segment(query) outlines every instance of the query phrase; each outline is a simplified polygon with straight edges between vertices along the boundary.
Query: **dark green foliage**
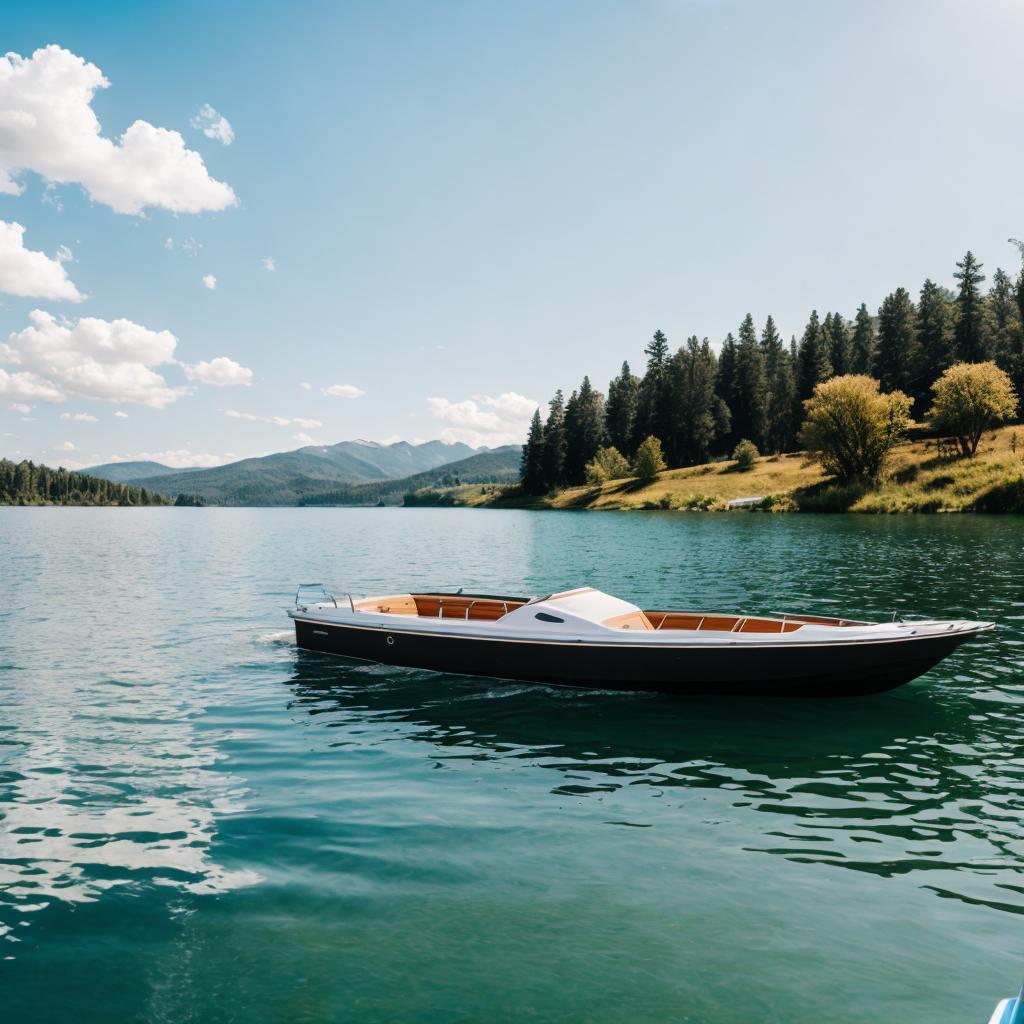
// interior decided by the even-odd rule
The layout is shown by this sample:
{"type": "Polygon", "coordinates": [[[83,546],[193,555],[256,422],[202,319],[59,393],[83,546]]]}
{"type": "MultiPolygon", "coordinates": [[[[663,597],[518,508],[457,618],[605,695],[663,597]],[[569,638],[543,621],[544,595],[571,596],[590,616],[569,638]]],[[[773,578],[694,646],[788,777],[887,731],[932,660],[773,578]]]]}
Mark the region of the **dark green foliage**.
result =
{"type": "Polygon", "coordinates": [[[708,340],[698,341],[697,336],[692,336],[671,358],[667,371],[669,393],[671,397],[669,421],[664,442],[664,454],[669,466],[673,467],[706,461],[716,439],[729,429],[728,410],[716,393],[717,362],[708,340]]]}
{"type": "Polygon", "coordinates": [[[899,390],[913,397],[921,393],[920,370],[920,348],[917,336],[917,313],[909,294],[904,288],[899,288],[884,299],[878,314],[878,347],[877,376],[884,392],[899,390]]]}
{"type": "Polygon", "coordinates": [[[589,377],[585,376],[579,390],[573,392],[566,406],[565,421],[566,451],[564,465],[565,479],[571,485],[580,485],[586,482],[586,466],[596,455],[603,444],[605,435],[604,398],[602,394],[593,390],[589,377]]]}
{"type": "MultiPolygon", "coordinates": [[[[921,369],[918,378],[919,387],[927,388],[954,362],[954,332],[956,309],[952,295],[929,279],[922,286],[917,314],[917,331],[920,348],[921,369]]],[[[913,396],[919,401],[923,397],[920,390],[913,396]]]]}
{"type": "Polygon", "coordinates": [[[956,358],[961,361],[973,363],[988,360],[991,356],[990,346],[986,331],[984,302],[980,287],[986,278],[981,272],[983,265],[977,261],[969,249],[963,260],[957,263],[957,271],[953,276],[961,283],[957,298],[958,316],[955,332],[956,358]]]}
{"type": "Polygon", "coordinates": [[[69,471],[63,468],[53,469],[44,465],[37,465],[27,460],[17,463],[2,458],[0,462],[0,504],[34,505],[39,504],[72,505],[112,505],[135,506],[166,505],[167,501],[161,495],[150,493],[146,488],[130,486],[85,474],[69,471]]]}
{"type": "Polygon", "coordinates": [[[768,389],[764,354],[758,342],[752,316],[748,313],[740,326],[732,388],[732,400],[728,403],[732,413],[732,432],[734,436],[752,439],[759,446],[764,447],[767,427],[768,389]]]}
{"type": "Polygon", "coordinates": [[[565,463],[566,445],[565,412],[563,394],[559,389],[549,404],[549,413],[543,430],[542,477],[545,491],[565,485],[565,463]]]}
{"type": "Polygon", "coordinates": [[[852,346],[849,326],[840,313],[828,313],[823,324],[823,333],[828,345],[832,372],[836,376],[852,373],[852,346]]]}
{"type": "Polygon", "coordinates": [[[766,411],[765,450],[775,453],[789,450],[794,445],[798,421],[795,417],[796,393],[795,366],[791,352],[784,347],[773,318],[768,316],[761,338],[761,347],[764,357],[768,397],[766,411]]]}
{"type": "Polygon", "coordinates": [[[536,409],[533,416],[527,441],[523,448],[520,470],[520,479],[524,492],[531,495],[540,495],[545,493],[543,459],[543,428],[539,409],[536,409]]]}
{"type": "Polygon", "coordinates": [[[851,363],[850,372],[854,374],[869,375],[874,375],[877,356],[877,337],[874,320],[868,311],[866,304],[862,303],[856,314],[851,342],[851,363]]]}
{"type": "Polygon", "coordinates": [[[816,309],[812,312],[799,346],[797,358],[797,373],[798,399],[805,400],[811,396],[816,385],[832,377],[831,355],[829,347],[829,340],[825,337],[816,309]]]}
{"type": "Polygon", "coordinates": [[[671,400],[668,388],[667,375],[669,356],[669,346],[667,338],[661,330],[657,330],[644,350],[648,358],[646,371],[639,388],[637,413],[634,425],[633,443],[630,447],[635,450],[643,438],[652,435],[661,438],[668,432],[671,415],[671,400]]]}
{"type": "Polygon", "coordinates": [[[631,373],[629,362],[623,362],[620,374],[609,383],[607,400],[605,404],[605,424],[608,443],[627,457],[632,454],[639,397],[640,379],[631,373]]]}
{"type": "Polygon", "coordinates": [[[207,504],[206,500],[200,495],[178,494],[173,504],[177,507],[205,507],[207,504]]]}
{"type": "Polygon", "coordinates": [[[1022,267],[1012,291],[1017,308],[1018,331],[1012,340],[1009,353],[1003,355],[1007,364],[1005,368],[1012,380],[1019,400],[1018,412],[1024,412],[1024,243],[1010,239],[1019,248],[1022,259],[1022,267]]]}
{"type": "Polygon", "coordinates": [[[732,438],[731,421],[731,406],[735,387],[737,360],[737,346],[735,338],[730,331],[724,340],[719,353],[716,382],[716,393],[723,405],[730,410],[730,426],[725,432],[721,439],[727,447],[732,438]]]}
{"type": "MultiPolygon", "coordinates": [[[[987,332],[991,342],[995,361],[1010,377],[1018,397],[1024,397],[1024,320],[1018,307],[1018,287],[1006,272],[998,267],[993,276],[993,282],[986,301],[986,316],[987,332]]],[[[1024,285],[1024,272],[1021,273],[1021,284],[1024,285]]],[[[1024,302],[1024,289],[1019,297],[1024,302]]]]}

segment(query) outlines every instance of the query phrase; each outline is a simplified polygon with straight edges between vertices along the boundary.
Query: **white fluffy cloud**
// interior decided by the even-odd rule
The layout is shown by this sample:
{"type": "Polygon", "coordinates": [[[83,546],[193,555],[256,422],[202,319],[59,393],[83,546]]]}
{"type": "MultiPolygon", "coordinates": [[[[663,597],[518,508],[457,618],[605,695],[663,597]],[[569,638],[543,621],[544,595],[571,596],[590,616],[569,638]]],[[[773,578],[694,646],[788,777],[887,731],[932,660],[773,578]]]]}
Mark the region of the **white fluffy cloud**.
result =
{"type": "Polygon", "coordinates": [[[25,403],[15,402],[9,406],[10,411],[22,414],[28,414],[31,410],[31,406],[25,403]]]}
{"type": "Polygon", "coordinates": [[[35,171],[51,183],[81,183],[94,201],[106,204],[118,213],[139,214],[149,206],[181,213],[222,210],[238,202],[231,186],[211,178],[200,155],[186,146],[180,133],[136,119],[116,141],[102,136],[100,123],[91,105],[95,92],[110,85],[98,67],[57,45],[38,49],[29,59],[11,52],[0,58],[0,193],[17,195],[23,190],[16,176],[23,171],[35,171]]]}
{"type": "Polygon", "coordinates": [[[76,451],[77,449],[76,445],[69,441],[65,441],[57,448],[53,450],[58,451],[62,451],[67,452],[76,451]]]}
{"type": "Polygon", "coordinates": [[[128,414],[122,411],[117,411],[113,414],[116,418],[125,419],[129,418],[128,414]]]}
{"type": "Polygon", "coordinates": [[[296,434],[292,435],[292,439],[304,446],[314,445],[318,443],[307,433],[300,432],[296,434]]]}
{"type": "Polygon", "coordinates": [[[208,361],[201,361],[195,365],[182,364],[188,379],[214,386],[251,386],[253,374],[252,370],[244,367],[230,358],[221,356],[208,361]]]}
{"type": "Polygon", "coordinates": [[[86,422],[93,423],[98,422],[98,418],[88,413],[62,413],[59,418],[63,421],[82,422],[86,422]]]}
{"type": "Polygon", "coordinates": [[[216,139],[228,147],[234,140],[234,132],[230,122],[208,103],[202,106],[197,114],[191,120],[192,127],[201,131],[208,138],[216,139]]]}
{"type": "Polygon", "coordinates": [[[436,419],[448,425],[440,433],[441,440],[449,442],[461,441],[470,445],[491,447],[524,442],[528,430],[530,420],[538,406],[538,402],[513,392],[506,392],[496,397],[477,395],[463,401],[453,402],[445,398],[432,397],[427,399],[428,410],[436,419]]]}
{"type": "Polygon", "coordinates": [[[270,271],[276,271],[276,262],[274,257],[266,257],[262,260],[262,264],[265,270],[270,271]]]}
{"type": "Polygon", "coordinates": [[[246,421],[266,423],[282,427],[292,426],[307,429],[312,429],[324,426],[319,420],[300,417],[289,418],[278,416],[266,416],[230,409],[224,411],[227,417],[246,421]]]}
{"type": "MultiPolygon", "coordinates": [[[[0,292],[16,296],[81,302],[83,296],[68,277],[63,264],[71,259],[71,252],[62,246],[55,259],[51,259],[42,252],[27,249],[24,245],[24,228],[20,223],[0,221],[0,292]]],[[[0,147],[3,139],[2,121],[0,121],[0,147]]]]}
{"type": "Polygon", "coordinates": [[[212,274],[203,275],[202,282],[205,287],[210,290],[215,290],[217,286],[217,278],[212,274]]]}
{"type": "Polygon", "coordinates": [[[179,469],[198,468],[208,468],[222,465],[237,458],[233,453],[227,453],[220,455],[205,453],[194,453],[188,449],[173,450],[157,452],[140,452],[132,454],[110,456],[102,461],[112,463],[139,461],[154,461],[170,467],[179,469]]]}
{"type": "Polygon", "coordinates": [[[365,391],[353,385],[345,384],[336,384],[321,389],[323,394],[334,397],[350,398],[357,398],[365,394],[365,391]]]}
{"type": "Polygon", "coordinates": [[[0,361],[19,368],[12,374],[0,369],[0,396],[22,400],[61,401],[71,396],[160,407],[166,406],[185,393],[185,388],[172,388],[153,368],[173,361],[176,339],[170,331],[153,331],[125,319],[110,321],[94,318],[65,321],[41,310],[34,310],[29,314],[30,326],[9,336],[7,345],[0,343],[0,361]]]}

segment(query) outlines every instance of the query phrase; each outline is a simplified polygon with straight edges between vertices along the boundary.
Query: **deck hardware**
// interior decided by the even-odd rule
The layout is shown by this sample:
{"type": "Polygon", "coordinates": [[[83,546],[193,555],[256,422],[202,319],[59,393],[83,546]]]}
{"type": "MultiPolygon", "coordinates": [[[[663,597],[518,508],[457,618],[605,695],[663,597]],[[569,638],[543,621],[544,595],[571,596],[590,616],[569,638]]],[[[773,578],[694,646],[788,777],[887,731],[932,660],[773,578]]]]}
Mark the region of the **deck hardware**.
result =
{"type": "Polygon", "coordinates": [[[389,635],[386,638],[386,642],[389,646],[393,645],[395,641],[394,640],[393,636],[389,635]]]}

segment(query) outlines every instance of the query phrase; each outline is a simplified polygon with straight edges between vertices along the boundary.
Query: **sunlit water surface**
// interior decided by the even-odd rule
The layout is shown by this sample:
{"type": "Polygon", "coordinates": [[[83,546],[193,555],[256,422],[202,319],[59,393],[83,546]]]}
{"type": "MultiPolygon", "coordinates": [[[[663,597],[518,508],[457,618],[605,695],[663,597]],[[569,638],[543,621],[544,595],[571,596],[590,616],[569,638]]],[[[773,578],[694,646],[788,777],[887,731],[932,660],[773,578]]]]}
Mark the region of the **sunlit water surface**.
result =
{"type": "Polygon", "coordinates": [[[0,509],[0,1004],[7,1021],[768,1022],[981,1022],[1024,970],[1024,572],[1020,519],[973,517],[842,517],[396,510],[0,509]],[[299,581],[319,580],[360,593],[437,586],[532,594],[589,583],[653,607],[833,611],[868,617],[901,612],[990,618],[1001,625],[996,639],[968,646],[918,682],[888,695],[837,701],[689,699],[564,690],[361,665],[295,650],[284,612],[299,581]]]}

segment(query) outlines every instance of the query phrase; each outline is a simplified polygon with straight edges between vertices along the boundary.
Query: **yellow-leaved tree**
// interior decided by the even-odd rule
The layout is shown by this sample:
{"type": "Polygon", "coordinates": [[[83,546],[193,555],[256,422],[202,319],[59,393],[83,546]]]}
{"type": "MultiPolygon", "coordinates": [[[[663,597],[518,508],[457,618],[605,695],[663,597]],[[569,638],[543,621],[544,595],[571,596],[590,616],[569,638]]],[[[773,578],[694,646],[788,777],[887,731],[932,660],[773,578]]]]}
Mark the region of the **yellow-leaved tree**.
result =
{"type": "Polygon", "coordinates": [[[964,457],[974,455],[983,432],[1013,417],[1017,407],[1017,400],[1010,377],[992,361],[978,363],[959,363],[949,367],[932,386],[933,404],[928,417],[935,429],[956,438],[964,457]]]}
{"type": "Polygon", "coordinates": [[[806,418],[800,433],[800,442],[821,464],[826,471],[844,481],[875,479],[880,474],[889,453],[904,435],[908,426],[911,399],[900,390],[882,394],[878,380],[862,375],[847,375],[832,378],[815,386],[812,397],[804,402],[806,418]]]}

